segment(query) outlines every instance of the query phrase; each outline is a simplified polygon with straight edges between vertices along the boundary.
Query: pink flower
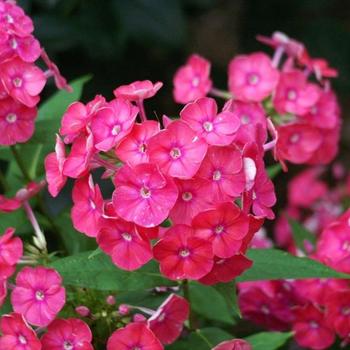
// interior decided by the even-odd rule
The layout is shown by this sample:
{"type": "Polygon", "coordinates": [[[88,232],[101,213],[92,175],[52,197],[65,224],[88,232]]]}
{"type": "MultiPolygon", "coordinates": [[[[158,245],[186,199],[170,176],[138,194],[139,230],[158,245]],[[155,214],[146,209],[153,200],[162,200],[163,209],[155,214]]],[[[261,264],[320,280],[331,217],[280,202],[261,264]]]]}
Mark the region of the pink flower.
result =
{"type": "Polygon", "coordinates": [[[21,207],[21,202],[15,198],[8,198],[2,195],[0,195],[0,212],[11,212],[16,210],[21,207]]]}
{"type": "Polygon", "coordinates": [[[193,217],[200,212],[212,207],[211,188],[209,182],[203,179],[195,178],[188,180],[174,180],[178,188],[179,194],[178,198],[174,206],[170,212],[169,216],[172,221],[176,224],[191,224],[193,217]]]}
{"type": "Polygon", "coordinates": [[[163,275],[172,280],[191,279],[197,280],[201,278],[211,270],[213,265],[213,259],[212,244],[206,240],[196,237],[191,227],[186,225],[177,225],[172,227],[167,231],[162,239],[154,246],[153,250],[154,258],[160,262],[160,269],[163,275]]]}
{"type": "Polygon", "coordinates": [[[41,350],[42,348],[41,343],[37,337],[35,332],[26,322],[24,318],[21,314],[16,313],[12,313],[7,315],[2,316],[0,320],[0,328],[2,335],[0,338],[0,348],[4,350],[41,350]]]}
{"type": "Polygon", "coordinates": [[[301,71],[295,70],[282,73],[279,81],[273,101],[273,103],[278,113],[282,114],[289,113],[299,115],[306,115],[316,103],[320,96],[320,89],[314,84],[307,82],[307,77],[301,71]]]}
{"type": "Polygon", "coordinates": [[[270,59],[266,54],[259,52],[248,55],[243,55],[237,56],[230,62],[228,76],[229,74],[229,89],[237,99],[244,101],[260,102],[267,97],[273,92],[277,85],[279,77],[279,73],[277,69],[273,67],[270,59]]]}
{"type": "Polygon", "coordinates": [[[312,304],[309,304],[304,307],[297,309],[295,313],[296,315],[296,319],[293,325],[293,330],[295,333],[295,338],[297,342],[300,346],[306,347],[315,350],[319,350],[326,349],[332,345],[335,339],[335,335],[332,329],[328,325],[324,313],[312,304]]]}
{"type": "Polygon", "coordinates": [[[125,163],[134,166],[141,163],[145,163],[149,162],[148,142],[151,137],[157,134],[160,130],[160,126],[158,122],[150,120],[148,120],[140,124],[135,124],[133,128],[129,134],[125,137],[117,147],[115,151],[118,158],[125,163]]]}
{"type": "Polygon", "coordinates": [[[125,164],[117,174],[115,178],[115,182],[116,188],[113,195],[113,203],[117,214],[126,221],[131,221],[143,227],[153,227],[158,225],[164,221],[177,200],[178,195],[178,191],[175,184],[172,179],[163,175],[154,164],[140,164],[132,168],[125,164]]]}
{"type": "Polygon", "coordinates": [[[234,340],[230,340],[222,342],[213,348],[212,350],[252,350],[252,348],[250,344],[246,341],[242,339],[232,339],[234,340]]]}
{"type": "Polygon", "coordinates": [[[147,99],[153,97],[164,84],[161,82],[157,82],[154,84],[148,80],[142,81],[136,81],[128,85],[123,85],[117,88],[113,92],[116,98],[120,97],[126,99],[130,101],[135,101],[147,99]]]}
{"type": "Polygon", "coordinates": [[[238,253],[241,246],[243,238],[247,235],[249,227],[249,220],[247,215],[243,214],[239,208],[234,204],[228,202],[220,204],[214,209],[208,210],[198,214],[192,221],[192,226],[196,237],[200,238],[207,241],[212,242],[214,255],[223,258],[229,258],[238,253]]]}
{"type": "Polygon", "coordinates": [[[117,98],[105,105],[104,108],[100,109],[92,120],[91,129],[94,136],[95,147],[101,151],[107,152],[117,145],[131,130],[133,126],[139,110],[128,101],[123,99],[117,98]]]}
{"type": "Polygon", "coordinates": [[[79,319],[69,318],[71,319],[57,319],[52,322],[48,327],[48,332],[42,336],[41,340],[42,346],[42,350],[60,350],[64,349],[81,350],[93,350],[91,343],[92,339],[92,335],[91,331],[89,327],[86,323],[79,319]]]}
{"type": "Polygon", "coordinates": [[[150,243],[148,239],[138,232],[135,224],[120,219],[116,219],[110,222],[101,229],[97,237],[97,241],[101,249],[109,255],[111,256],[113,262],[120,268],[131,271],[139,268],[152,259],[152,252],[150,243]]]}
{"type": "Polygon", "coordinates": [[[102,226],[103,198],[98,184],[94,185],[93,180],[91,175],[89,175],[76,181],[74,185],[72,197],[74,204],[71,211],[71,215],[74,228],[90,237],[96,237],[102,226]]]}
{"type": "Polygon", "coordinates": [[[187,320],[189,316],[190,308],[188,301],[182,297],[175,294],[171,294],[159,307],[155,313],[149,318],[148,323],[150,329],[161,342],[166,345],[174,342],[180,335],[182,331],[183,327],[183,323],[187,320]]]}
{"type": "Polygon", "coordinates": [[[279,135],[276,147],[276,152],[278,160],[287,160],[296,164],[301,164],[307,162],[312,158],[314,153],[320,146],[322,142],[322,136],[319,129],[306,124],[291,124],[278,127],[278,133],[279,135]]]}
{"type": "Polygon", "coordinates": [[[30,324],[43,327],[47,326],[56,316],[63,307],[65,303],[65,290],[62,286],[62,279],[58,272],[53,269],[38,266],[34,268],[28,267],[24,267],[18,274],[16,278],[16,286],[13,291],[11,297],[11,301],[14,311],[23,314],[25,318],[30,324]]]}
{"type": "Polygon", "coordinates": [[[46,83],[46,79],[44,73],[39,68],[32,64],[21,61],[19,58],[15,58],[15,59],[2,63],[0,69],[0,78],[4,86],[7,93],[14,99],[28,107],[33,107],[38,103],[40,99],[39,95],[46,83]]]}
{"type": "Polygon", "coordinates": [[[238,129],[240,125],[238,118],[232,113],[228,111],[224,111],[218,114],[216,101],[212,98],[204,97],[186,105],[180,113],[181,119],[189,125],[198,135],[206,140],[208,144],[221,146],[228,145],[232,142],[235,137],[235,133],[238,129]]]}
{"type": "Polygon", "coordinates": [[[41,57],[47,66],[50,72],[50,75],[53,75],[55,82],[56,87],[59,89],[63,89],[69,92],[73,91],[72,87],[68,84],[66,80],[61,74],[57,66],[54,62],[51,61],[46,52],[43,48],[41,51],[41,57]]]}
{"type": "Polygon", "coordinates": [[[210,62],[204,58],[195,54],[191,55],[185,65],[179,68],[176,73],[173,80],[174,88],[173,93],[175,101],[178,103],[187,104],[185,103],[191,102],[199,98],[206,96],[210,90],[212,86],[212,82],[210,79],[210,62]]]}
{"type": "Polygon", "coordinates": [[[228,201],[235,197],[240,196],[244,189],[245,185],[245,178],[242,167],[243,165],[241,152],[234,146],[219,147],[217,146],[210,146],[199,170],[196,176],[208,180],[210,183],[210,191],[215,202],[228,201]]]}
{"type": "Polygon", "coordinates": [[[207,285],[213,285],[219,283],[227,283],[231,281],[240,275],[246,270],[250,268],[254,263],[242,254],[236,254],[231,257],[224,259],[215,257],[214,261],[214,265],[212,269],[209,273],[199,280],[200,283],[207,285]]]}
{"type": "Polygon", "coordinates": [[[263,130],[266,135],[267,124],[266,120],[267,120],[265,112],[261,105],[258,103],[249,103],[230,99],[232,100],[227,101],[223,109],[231,112],[237,117],[240,122],[240,126],[238,130],[235,134],[234,142],[243,145],[249,142],[255,142],[257,137],[259,125],[263,130]]]}
{"type": "MultiPolygon", "coordinates": [[[[7,296],[7,280],[5,279],[0,279],[0,307],[2,306],[5,301],[5,300],[7,296]]],[[[1,344],[1,340],[0,342],[1,344]]]]}
{"type": "Polygon", "coordinates": [[[0,237],[0,280],[3,280],[11,276],[15,271],[15,266],[23,255],[23,243],[19,237],[13,237],[15,232],[15,228],[7,228],[4,233],[0,237]]]}
{"type": "Polygon", "coordinates": [[[160,342],[154,334],[145,324],[137,322],[138,323],[131,323],[126,326],[115,331],[108,340],[107,345],[107,350],[133,350],[137,349],[148,350],[163,350],[163,347],[160,342]]]}
{"type": "Polygon", "coordinates": [[[19,103],[11,98],[6,99],[1,101],[0,106],[0,145],[13,145],[17,143],[23,143],[29,140],[32,136],[34,132],[34,125],[35,119],[37,115],[37,110],[35,107],[31,108],[27,107],[23,104],[19,103]]]}
{"type": "Polygon", "coordinates": [[[65,146],[59,135],[56,135],[56,140],[55,151],[47,155],[45,159],[45,164],[46,178],[48,185],[48,190],[50,194],[54,197],[56,197],[64,186],[68,178],[63,174],[63,167],[65,160],[65,146]]]}
{"type": "Polygon", "coordinates": [[[183,179],[188,179],[193,177],[198,170],[205,156],[208,147],[206,142],[197,136],[195,132],[185,123],[181,121],[174,121],[169,125],[167,129],[161,131],[149,140],[149,154],[151,162],[157,164],[166,175],[183,179]]]}
{"type": "Polygon", "coordinates": [[[334,78],[338,76],[338,71],[335,69],[330,67],[328,61],[322,58],[311,58],[306,51],[302,57],[301,56],[300,62],[305,65],[308,69],[314,73],[318,81],[322,81],[323,78],[334,78]]]}

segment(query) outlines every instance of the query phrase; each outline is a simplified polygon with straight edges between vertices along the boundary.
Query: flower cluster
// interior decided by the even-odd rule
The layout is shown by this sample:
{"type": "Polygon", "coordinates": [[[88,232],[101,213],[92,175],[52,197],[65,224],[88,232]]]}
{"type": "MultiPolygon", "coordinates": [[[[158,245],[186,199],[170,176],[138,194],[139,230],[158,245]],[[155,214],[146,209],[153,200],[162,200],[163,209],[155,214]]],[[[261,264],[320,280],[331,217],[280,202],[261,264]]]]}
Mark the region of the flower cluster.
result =
{"type": "Polygon", "coordinates": [[[251,266],[251,262],[244,255],[251,239],[266,218],[274,218],[272,208],[276,201],[273,185],[267,174],[263,160],[264,150],[260,138],[240,143],[234,141],[240,126],[239,117],[227,110],[219,111],[215,99],[205,97],[188,104],[181,110],[179,119],[163,118],[164,129],[157,121],[147,120],[143,103],[144,99],[154,96],[162,84],[148,81],[138,81],[114,90],[115,98],[108,102],[100,95],[86,105],[78,101],[70,105],[63,117],[59,136],[56,141],[56,151],[48,155],[45,162],[49,192],[55,197],[64,185],[68,177],[74,178],[72,218],[75,229],[91,237],[95,237],[101,249],[110,256],[117,266],[126,270],[138,269],[153,258],[160,262],[160,271],[171,280],[192,279],[208,284],[229,281],[251,266]],[[103,179],[111,178],[114,186],[113,197],[104,201],[98,184],[94,184],[91,172],[97,167],[104,168],[103,179]],[[65,144],[72,144],[69,156],[65,152],[65,144]],[[138,115],[142,122],[135,122],[138,115]],[[153,248],[150,240],[156,240],[153,248]]]}
{"type": "Polygon", "coordinates": [[[340,112],[336,97],[330,86],[329,78],[337,77],[337,71],[331,68],[325,60],[311,58],[303,44],[296,41],[279,32],[275,32],[271,38],[258,35],[258,40],[265,44],[274,48],[274,54],[272,58],[262,52],[257,52],[247,55],[240,55],[232,59],[228,68],[228,82],[229,92],[216,89],[210,77],[210,62],[204,58],[193,54],[177,72],[174,78],[174,98],[176,102],[185,104],[210,94],[228,99],[223,110],[232,112],[238,119],[238,130],[234,137],[234,142],[243,143],[256,139],[257,131],[263,140],[267,139],[269,132],[273,140],[265,145],[265,149],[273,149],[274,156],[286,168],[285,161],[300,164],[327,164],[333,159],[337,152],[340,126],[340,112]]]}
{"type": "MultiPolygon", "coordinates": [[[[244,317],[271,330],[284,330],[293,329],[296,340],[301,346],[316,350],[328,349],[334,342],[337,334],[346,346],[350,341],[350,286],[348,280],[336,279],[306,279],[304,280],[288,280],[239,283],[239,304],[244,317]]],[[[289,203],[286,216],[280,218],[275,231],[277,243],[295,254],[302,255],[308,253],[310,257],[323,263],[341,272],[350,273],[350,209],[342,214],[344,199],[349,198],[350,191],[343,183],[332,189],[321,179],[322,169],[318,168],[311,168],[304,171],[289,183],[289,203]],[[298,219],[310,232],[310,237],[303,242],[303,246],[297,248],[293,241],[292,234],[287,220],[291,218],[298,219]]],[[[259,240],[255,240],[254,244],[262,248],[272,247],[272,242],[268,239],[260,236],[259,240]]],[[[345,178],[344,170],[337,164],[334,168],[334,174],[338,180],[345,178]]]]}
{"type": "Polygon", "coordinates": [[[58,88],[70,89],[65,80],[60,74],[56,65],[50,60],[38,41],[32,34],[34,29],[32,21],[24,12],[21,8],[11,1],[0,0],[0,131],[0,145],[12,145],[25,142],[29,140],[33,134],[35,119],[37,115],[37,105],[40,99],[40,94],[46,83],[48,77],[52,76],[54,77],[58,88]],[[44,72],[34,64],[41,57],[48,69],[44,72]]]}

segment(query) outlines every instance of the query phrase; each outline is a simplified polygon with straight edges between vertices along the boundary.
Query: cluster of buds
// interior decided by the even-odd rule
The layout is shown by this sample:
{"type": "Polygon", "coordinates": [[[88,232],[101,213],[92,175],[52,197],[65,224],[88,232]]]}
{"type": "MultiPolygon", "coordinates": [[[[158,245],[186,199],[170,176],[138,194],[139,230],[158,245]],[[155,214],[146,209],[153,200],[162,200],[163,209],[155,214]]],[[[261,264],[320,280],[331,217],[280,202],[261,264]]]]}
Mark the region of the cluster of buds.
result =
{"type": "MultiPolygon", "coordinates": [[[[239,283],[239,304],[244,317],[271,330],[283,331],[293,329],[296,341],[303,347],[315,350],[327,349],[333,344],[337,335],[342,339],[342,343],[345,347],[350,341],[350,286],[348,280],[336,279],[307,279],[303,280],[288,280],[239,283]]],[[[288,188],[289,198],[288,208],[285,216],[281,216],[276,226],[275,235],[277,243],[294,254],[303,255],[307,254],[311,258],[331,267],[339,272],[350,273],[350,209],[344,212],[343,204],[350,195],[350,190],[344,181],[333,188],[329,188],[326,183],[321,179],[322,169],[318,167],[307,169],[291,181],[288,188]],[[291,230],[288,226],[287,217],[297,219],[309,230],[311,237],[305,239],[303,246],[297,248],[293,241],[291,230]]],[[[260,248],[270,247],[274,244],[266,238],[260,237],[253,243],[260,248]]],[[[345,179],[345,172],[336,164],[334,174],[338,180],[345,179]]]]}
{"type": "Polygon", "coordinates": [[[71,89],[61,75],[57,67],[49,58],[46,53],[41,47],[39,42],[32,34],[34,29],[32,21],[24,12],[23,10],[12,1],[8,1],[0,0],[0,131],[0,145],[13,145],[17,143],[23,143],[29,140],[34,133],[35,121],[37,114],[37,105],[40,99],[40,94],[44,87],[48,78],[53,76],[58,88],[70,90],[71,89]],[[48,68],[44,73],[35,63],[41,57],[48,68]]]}
{"type": "Polygon", "coordinates": [[[239,130],[235,133],[234,143],[244,143],[259,138],[265,142],[270,134],[272,140],[264,145],[265,150],[273,150],[274,157],[286,168],[286,161],[297,164],[327,164],[333,159],[337,152],[340,127],[340,112],[336,97],[330,86],[329,78],[337,77],[337,71],[329,67],[327,61],[317,58],[311,58],[303,44],[279,32],[275,32],[271,38],[258,35],[258,40],[265,44],[274,48],[274,54],[272,58],[262,52],[257,52],[247,55],[240,55],[233,58],[228,67],[228,83],[229,91],[223,91],[213,87],[213,83],[210,77],[210,62],[204,58],[197,55],[191,56],[185,65],[179,69],[174,78],[174,97],[176,102],[184,104],[203,97],[209,94],[228,99],[224,107],[224,111],[230,111],[239,119],[239,130]]]}

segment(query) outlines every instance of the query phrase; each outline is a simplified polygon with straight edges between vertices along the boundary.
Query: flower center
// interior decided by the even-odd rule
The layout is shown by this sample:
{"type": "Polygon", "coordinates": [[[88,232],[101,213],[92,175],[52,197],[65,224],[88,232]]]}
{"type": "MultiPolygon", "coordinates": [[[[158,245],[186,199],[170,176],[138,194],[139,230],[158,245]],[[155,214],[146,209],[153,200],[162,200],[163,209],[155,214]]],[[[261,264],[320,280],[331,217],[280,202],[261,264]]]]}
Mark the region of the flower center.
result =
{"type": "Polygon", "coordinates": [[[241,118],[241,123],[244,125],[248,124],[250,121],[250,117],[247,115],[242,115],[241,118]]]}
{"type": "Polygon", "coordinates": [[[293,89],[289,89],[291,90],[288,90],[287,94],[287,98],[289,101],[293,101],[296,100],[297,96],[297,94],[295,90],[293,89]]]}
{"type": "Polygon", "coordinates": [[[312,320],[309,324],[311,329],[317,329],[319,326],[317,322],[313,321],[312,320]]]}
{"type": "Polygon", "coordinates": [[[41,290],[37,290],[39,291],[36,291],[35,296],[36,300],[39,301],[43,301],[45,299],[45,295],[41,290]]]}
{"type": "Polygon", "coordinates": [[[222,175],[220,171],[221,170],[215,170],[213,173],[213,180],[218,181],[220,180],[222,175]]]}
{"type": "Polygon", "coordinates": [[[265,305],[264,304],[261,308],[262,313],[266,315],[270,314],[270,312],[269,308],[265,305]]]}
{"type": "Polygon", "coordinates": [[[5,14],[5,18],[8,23],[14,23],[14,21],[13,17],[9,14],[5,14]]]}
{"type": "Polygon", "coordinates": [[[202,125],[204,130],[208,132],[211,132],[213,129],[213,124],[211,122],[207,121],[202,124],[204,125],[202,125]]]}
{"type": "Polygon", "coordinates": [[[215,232],[216,234],[220,234],[224,231],[224,227],[223,225],[219,225],[215,227],[215,232]]]}
{"type": "Polygon", "coordinates": [[[145,153],[147,149],[147,147],[145,143],[142,143],[141,145],[140,143],[139,150],[141,153],[145,153]]]}
{"type": "Polygon", "coordinates": [[[64,341],[63,345],[63,349],[66,350],[73,350],[74,348],[72,343],[68,341],[64,341]]]}
{"type": "Polygon", "coordinates": [[[18,77],[17,77],[13,79],[13,84],[16,88],[20,88],[22,85],[22,79],[18,77]]]}
{"type": "Polygon", "coordinates": [[[185,248],[184,248],[180,250],[179,255],[184,258],[188,257],[190,254],[189,250],[185,248]]]}
{"type": "Polygon", "coordinates": [[[200,81],[199,77],[195,76],[192,81],[192,86],[194,87],[198,87],[200,82],[200,81]]]}
{"type": "Polygon", "coordinates": [[[300,135],[298,134],[294,134],[290,137],[289,141],[290,139],[290,142],[294,144],[298,142],[300,138],[300,135]]]}
{"type": "Polygon", "coordinates": [[[151,196],[151,192],[149,188],[146,187],[142,187],[140,191],[141,196],[146,199],[147,198],[149,198],[151,196]]]}
{"type": "Polygon", "coordinates": [[[341,313],[346,316],[349,316],[350,314],[350,308],[348,305],[347,307],[343,307],[341,310],[341,313]]]}
{"type": "Polygon", "coordinates": [[[12,38],[9,43],[11,48],[14,49],[16,49],[18,46],[17,40],[14,38],[12,38]]]}
{"type": "Polygon", "coordinates": [[[170,151],[170,156],[174,159],[179,159],[177,158],[181,157],[181,150],[179,148],[175,147],[170,151]]]}
{"type": "Polygon", "coordinates": [[[26,337],[20,334],[18,337],[18,339],[19,343],[24,345],[27,344],[27,339],[25,338],[26,337]]]}
{"type": "Polygon", "coordinates": [[[17,115],[13,113],[9,113],[6,117],[6,121],[9,123],[15,123],[17,119],[17,115]]]}
{"type": "Polygon", "coordinates": [[[112,135],[115,136],[119,134],[121,130],[121,126],[118,124],[117,124],[113,127],[112,131],[112,135]]]}
{"type": "Polygon", "coordinates": [[[258,83],[260,79],[258,75],[254,73],[252,73],[248,75],[248,81],[250,85],[254,85],[258,84],[258,83]]]}
{"type": "Polygon", "coordinates": [[[187,202],[191,200],[193,198],[192,193],[188,192],[183,192],[182,195],[182,199],[187,202]]]}
{"type": "Polygon", "coordinates": [[[132,235],[129,233],[125,232],[121,234],[121,235],[125,241],[126,241],[130,242],[132,239],[132,235]]]}
{"type": "Polygon", "coordinates": [[[342,246],[342,249],[348,252],[350,252],[350,243],[349,241],[345,241],[342,246]]]}

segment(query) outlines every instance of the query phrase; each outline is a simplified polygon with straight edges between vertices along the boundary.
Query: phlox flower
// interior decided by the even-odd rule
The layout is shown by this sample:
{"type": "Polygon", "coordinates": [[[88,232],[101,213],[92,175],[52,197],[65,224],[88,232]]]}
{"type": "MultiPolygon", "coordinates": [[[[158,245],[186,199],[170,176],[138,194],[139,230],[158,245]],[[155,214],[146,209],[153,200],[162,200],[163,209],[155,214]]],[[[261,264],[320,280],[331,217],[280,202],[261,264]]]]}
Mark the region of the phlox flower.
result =
{"type": "Polygon", "coordinates": [[[178,191],[176,186],[172,179],[163,175],[159,170],[157,166],[153,164],[139,164],[132,168],[125,164],[118,172],[114,181],[116,188],[113,194],[113,203],[117,214],[126,221],[130,221],[144,227],[155,227],[164,221],[168,216],[178,197],[178,191]]]}
{"type": "Polygon", "coordinates": [[[238,129],[240,125],[239,119],[234,114],[227,110],[217,114],[217,106],[216,101],[212,98],[203,97],[192,103],[187,104],[180,113],[181,119],[189,125],[198,135],[206,140],[208,144],[212,145],[223,146],[231,144],[235,137],[235,133],[238,129]]]}
{"type": "Polygon", "coordinates": [[[230,340],[222,342],[213,348],[212,350],[252,350],[252,346],[246,341],[242,339],[232,339],[234,340],[230,340]]]}
{"type": "Polygon", "coordinates": [[[174,99],[177,103],[187,104],[185,103],[191,102],[199,98],[206,96],[210,90],[212,86],[212,82],[210,78],[210,72],[211,66],[209,61],[202,57],[196,54],[190,56],[185,65],[179,68],[175,74],[173,81],[174,87],[173,93],[174,99]]]}
{"type": "Polygon", "coordinates": [[[64,349],[79,350],[93,350],[91,343],[92,339],[92,335],[91,331],[89,327],[86,323],[79,319],[70,318],[68,319],[57,319],[49,324],[47,333],[44,334],[41,339],[42,346],[42,350],[60,350],[64,349]]]}
{"type": "Polygon", "coordinates": [[[172,227],[167,231],[162,239],[154,246],[153,250],[154,258],[160,262],[160,269],[163,275],[172,280],[191,279],[198,280],[211,271],[213,264],[213,254],[211,242],[195,236],[192,228],[189,226],[180,224],[172,227]]]}
{"type": "Polygon", "coordinates": [[[2,195],[0,195],[0,212],[11,212],[16,210],[21,207],[21,202],[15,198],[8,198],[2,195]]]}
{"type": "Polygon", "coordinates": [[[153,84],[150,80],[146,80],[142,81],[136,81],[132,83],[127,85],[123,85],[117,88],[113,92],[116,98],[123,98],[130,101],[138,101],[150,98],[154,96],[163,85],[163,82],[157,82],[153,84]]]}
{"type": "Polygon", "coordinates": [[[5,301],[5,300],[7,296],[7,280],[5,279],[0,279],[0,307],[2,306],[5,301]]]}
{"type": "Polygon", "coordinates": [[[30,267],[25,267],[17,274],[16,281],[16,285],[11,295],[11,301],[14,311],[18,313],[21,313],[30,324],[43,327],[47,326],[56,316],[63,307],[65,303],[65,290],[62,286],[62,279],[58,272],[53,269],[38,266],[34,268],[30,267]]]}
{"type": "Polygon", "coordinates": [[[190,179],[196,174],[207,151],[208,146],[206,142],[202,139],[185,123],[181,121],[174,121],[165,129],[160,132],[149,140],[149,154],[151,162],[157,164],[166,175],[183,179],[190,179]]]}

